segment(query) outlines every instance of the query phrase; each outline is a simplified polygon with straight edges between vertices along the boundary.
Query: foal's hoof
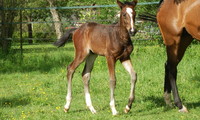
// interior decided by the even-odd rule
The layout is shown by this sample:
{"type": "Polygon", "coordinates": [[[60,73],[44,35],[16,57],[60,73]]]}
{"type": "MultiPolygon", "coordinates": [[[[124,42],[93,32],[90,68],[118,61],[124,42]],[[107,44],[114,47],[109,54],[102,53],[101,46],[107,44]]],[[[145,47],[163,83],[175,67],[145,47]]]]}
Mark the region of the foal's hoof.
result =
{"type": "Polygon", "coordinates": [[[188,112],[187,108],[183,105],[183,108],[178,111],[180,112],[185,113],[189,113],[188,112]]]}
{"type": "Polygon", "coordinates": [[[117,110],[116,112],[113,112],[112,114],[113,116],[117,116],[118,114],[117,110]]]}
{"type": "Polygon", "coordinates": [[[97,113],[95,109],[93,108],[95,107],[89,107],[90,110],[92,114],[96,114],[97,113]]]}
{"type": "Polygon", "coordinates": [[[69,110],[70,109],[64,108],[64,112],[68,112],[69,110]]]}
{"type": "Polygon", "coordinates": [[[128,104],[124,110],[125,113],[127,113],[131,110],[130,109],[128,106],[128,104]]]}

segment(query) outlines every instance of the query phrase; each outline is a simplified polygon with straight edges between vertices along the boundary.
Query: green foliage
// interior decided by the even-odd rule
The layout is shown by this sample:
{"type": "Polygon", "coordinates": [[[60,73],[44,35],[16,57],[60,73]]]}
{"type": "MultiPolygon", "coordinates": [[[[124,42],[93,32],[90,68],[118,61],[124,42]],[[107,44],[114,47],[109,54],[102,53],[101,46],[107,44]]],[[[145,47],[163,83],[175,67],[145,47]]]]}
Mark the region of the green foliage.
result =
{"type": "MultiPolygon", "coordinates": [[[[137,13],[138,14],[146,12],[153,14],[155,14],[157,11],[159,6],[157,5],[159,4],[154,4],[150,5],[143,5],[139,6],[139,4],[136,9],[137,13]]],[[[159,2],[159,0],[150,0],[152,1],[146,0],[137,0],[140,2],[138,3],[152,2],[159,2]]]]}
{"type": "Polygon", "coordinates": [[[94,115],[86,108],[84,98],[81,74],[83,67],[82,63],[75,73],[72,86],[73,94],[72,106],[68,113],[63,113],[63,107],[65,103],[66,89],[66,66],[72,61],[74,54],[73,44],[69,43],[64,48],[56,48],[51,45],[28,45],[24,46],[24,52],[22,62],[21,57],[17,50],[17,46],[13,48],[13,53],[4,58],[0,57],[0,117],[2,120],[13,119],[45,120],[54,119],[70,119],[75,120],[79,119],[83,120],[87,119],[96,120],[106,119],[129,120],[135,119],[144,120],[154,119],[167,120],[176,119],[187,120],[196,120],[200,119],[199,110],[200,112],[200,95],[199,97],[200,90],[199,86],[200,82],[199,70],[200,66],[199,61],[200,54],[198,54],[200,50],[200,45],[191,45],[186,52],[186,53],[178,68],[178,79],[177,79],[180,95],[183,101],[184,105],[188,107],[190,113],[186,114],[179,113],[177,108],[172,108],[166,107],[163,98],[164,65],[166,58],[165,48],[155,44],[151,46],[140,46],[136,44],[131,57],[134,68],[138,75],[138,78],[136,86],[136,98],[130,113],[126,114],[122,112],[128,100],[130,84],[130,78],[127,72],[125,71],[120,62],[117,62],[116,68],[117,80],[117,84],[115,93],[116,99],[116,107],[120,114],[114,117],[111,114],[109,103],[109,89],[108,72],[105,57],[98,57],[95,63],[90,84],[92,101],[94,106],[97,110],[97,114],[94,115]]]}
{"type": "MultiPolygon", "coordinates": [[[[117,7],[109,7],[107,8],[95,8],[75,9],[57,9],[61,17],[61,21],[62,21],[64,25],[63,28],[69,26],[67,27],[74,26],[76,22],[80,23],[83,23],[89,21],[95,21],[99,23],[108,24],[112,24],[119,20],[116,16],[120,9],[117,7]],[[74,15],[75,16],[77,20],[72,20],[72,15],[74,15]]],[[[51,16],[50,11],[47,9],[25,9],[27,10],[22,10],[23,20],[23,22],[37,22],[35,24],[38,22],[48,22],[52,21],[51,16]]],[[[101,5],[116,5],[116,0],[75,0],[55,0],[55,6],[60,7],[84,6],[101,5]]],[[[21,8],[41,8],[50,7],[49,4],[46,0],[18,0],[17,2],[18,6],[16,7],[21,8]]],[[[138,14],[147,11],[153,13],[155,13],[157,9],[157,5],[143,5],[141,6],[137,6],[136,10],[138,14]]],[[[23,32],[27,32],[27,29],[24,25],[26,25],[27,24],[23,24],[23,32]]],[[[146,2],[150,2],[148,0],[141,0],[137,2],[139,3],[146,2]]],[[[14,22],[19,22],[19,14],[18,14],[14,22]]],[[[42,30],[46,32],[50,32],[53,30],[49,29],[47,30],[42,30]]],[[[16,30],[15,32],[19,31],[19,27],[16,26],[16,30]]],[[[32,31],[37,33],[37,29],[40,29],[35,27],[36,31],[32,31]]],[[[14,35],[18,35],[17,37],[19,38],[19,33],[14,35]]],[[[15,11],[19,13],[19,10],[15,11]]],[[[40,26],[41,24],[40,25],[34,25],[36,26],[40,26]]],[[[152,2],[157,0],[153,0],[151,2],[152,2]]],[[[124,0],[122,0],[123,3],[124,0]]]]}

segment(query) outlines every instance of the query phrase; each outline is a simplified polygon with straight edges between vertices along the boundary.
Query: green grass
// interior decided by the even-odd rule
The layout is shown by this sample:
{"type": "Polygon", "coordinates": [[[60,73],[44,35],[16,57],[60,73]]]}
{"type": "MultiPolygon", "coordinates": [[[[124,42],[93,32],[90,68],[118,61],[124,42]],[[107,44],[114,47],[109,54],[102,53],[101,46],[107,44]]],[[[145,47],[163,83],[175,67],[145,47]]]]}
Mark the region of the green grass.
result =
{"type": "Polygon", "coordinates": [[[34,120],[46,119],[55,120],[61,120],[65,119],[76,120],[78,119],[83,120],[85,119],[90,120],[99,119],[101,120],[116,119],[120,120],[125,119],[129,120],[136,119],[144,120],[151,119],[177,120],[200,119],[199,110],[200,112],[200,66],[199,62],[200,54],[199,55],[200,45],[192,45],[187,51],[182,61],[178,67],[178,79],[177,81],[180,95],[184,104],[189,110],[188,114],[179,113],[177,108],[170,108],[166,107],[163,98],[164,63],[166,59],[165,48],[157,45],[149,46],[136,46],[131,56],[133,65],[138,75],[138,80],[136,86],[136,98],[131,111],[128,115],[122,112],[128,100],[130,84],[130,77],[118,61],[116,66],[117,80],[117,85],[115,93],[116,99],[116,107],[119,112],[118,116],[113,117],[110,110],[109,103],[109,87],[108,72],[105,57],[98,57],[95,63],[90,84],[91,86],[91,95],[93,104],[97,111],[97,115],[93,115],[86,107],[84,99],[83,86],[81,75],[83,64],[75,71],[73,82],[73,98],[71,108],[68,113],[63,113],[63,107],[65,103],[66,89],[66,66],[73,60],[74,54],[72,43],[68,43],[64,48],[56,48],[50,45],[30,45],[24,46],[23,60],[18,51],[11,54],[0,58],[0,120],[19,120],[23,119],[34,120]]]}

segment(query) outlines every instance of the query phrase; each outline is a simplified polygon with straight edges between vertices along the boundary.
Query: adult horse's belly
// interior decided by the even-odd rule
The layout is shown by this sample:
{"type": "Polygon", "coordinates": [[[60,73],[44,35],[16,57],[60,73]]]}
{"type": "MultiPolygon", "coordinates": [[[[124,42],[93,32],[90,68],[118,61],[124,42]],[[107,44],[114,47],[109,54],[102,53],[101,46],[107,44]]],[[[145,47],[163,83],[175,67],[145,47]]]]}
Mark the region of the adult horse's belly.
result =
{"type": "Polygon", "coordinates": [[[185,15],[185,22],[184,22],[186,30],[194,37],[192,38],[196,38],[196,39],[200,40],[200,0],[196,0],[196,1],[192,3],[187,7],[186,8],[184,13],[185,15]]]}

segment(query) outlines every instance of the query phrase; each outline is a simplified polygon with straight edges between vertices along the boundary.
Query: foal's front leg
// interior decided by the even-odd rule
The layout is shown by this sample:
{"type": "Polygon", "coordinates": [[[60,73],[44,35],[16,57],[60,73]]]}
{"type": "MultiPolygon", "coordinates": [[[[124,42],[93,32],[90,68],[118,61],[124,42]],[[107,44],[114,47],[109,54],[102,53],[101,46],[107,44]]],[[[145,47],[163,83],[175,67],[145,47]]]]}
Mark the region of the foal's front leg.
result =
{"type": "Polygon", "coordinates": [[[107,57],[105,58],[107,58],[107,62],[109,71],[110,81],[110,91],[111,89],[110,93],[111,91],[110,96],[110,104],[111,110],[113,115],[117,115],[118,113],[115,107],[115,101],[114,94],[114,90],[116,86],[116,82],[115,71],[115,64],[116,62],[114,58],[109,56],[107,57]]]}
{"type": "Polygon", "coordinates": [[[127,70],[131,77],[131,85],[130,94],[128,102],[128,106],[127,104],[126,107],[124,111],[126,113],[128,113],[130,110],[132,106],[132,104],[135,98],[135,85],[137,80],[137,76],[135,71],[134,70],[130,59],[129,59],[125,61],[121,61],[125,69],[127,70]]]}

